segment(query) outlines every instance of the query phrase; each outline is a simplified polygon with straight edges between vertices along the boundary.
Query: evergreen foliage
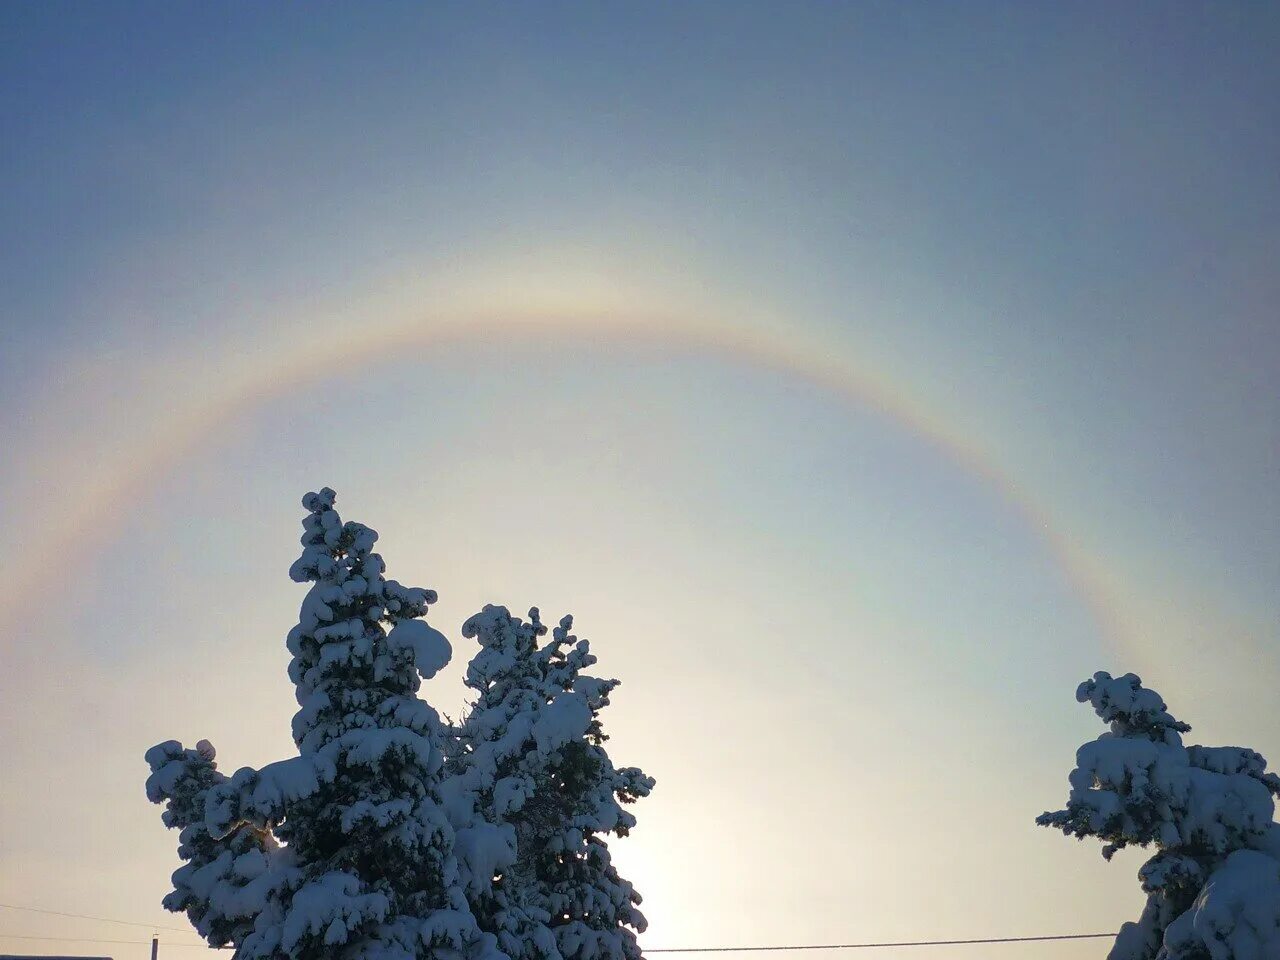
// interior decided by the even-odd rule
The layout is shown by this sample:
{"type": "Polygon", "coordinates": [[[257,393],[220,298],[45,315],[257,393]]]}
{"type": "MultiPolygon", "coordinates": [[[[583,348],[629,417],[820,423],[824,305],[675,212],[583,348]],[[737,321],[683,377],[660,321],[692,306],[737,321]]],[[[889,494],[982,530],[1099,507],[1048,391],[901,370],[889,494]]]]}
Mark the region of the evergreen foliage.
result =
{"type": "Polygon", "coordinates": [[[300,707],[292,723],[299,755],[256,769],[244,768],[228,779],[215,771],[212,748],[190,751],[171,741],[148,751],[150,800],[167,803],[166,824],[182,828],[180,854],[187,862],[177,872],[165,906],[186,912],[211,945],[236,947],[235,960],[410,960],[500,960],[495,940],[477,927],[461,883],[454,833],[440,801],[443,729],[434,710],[416,696],[421,679],[429,678],[450,659],[449,642],[421,620],[436,594],[385,579],[373,529],[341,521],[332,489],[306,495],[302,554],[289,572],[295,581],[312,583],[287,642],[293,656],[289,669],[300,707]]]}
{"type": "Polygon", "coordinates": [[[213,746],[203,740],[192,750],[170,740],[148,750],[148,799],[165,805],[164,824],[180,830],[180,866],[164,906],[185,913],[210,946],[234,946],[236,960],[501,960],[614,960],[640,960],[635,933],[644,929],[639,896],[612,866],[604,837],[625,835],[636,821],[622,806],[647,794],[654,782],[635,768],[615,768],[606,753],[600,714],[617,682],[585,675],[596,659],[564,618],[548,643],[536,608],[527,623],[491,605],[465,623],[463,633],[481,644],[465,679],[477,699],[458,729],[445,729],[433,709],[416,695],[420,686],[450,660],[449,642],[422,619],[436,594],[385,579],[373,529],[341,521],[328,488],[305,496],[303,551],[289,572],[295,581],[312,583],[287,642],[298,707],[291,728],[299,755],[227,777],[217,770],[213,746]]]}
{"type": "Polygon", "coordinates": [[[1095,837],[1105,842],[1101,853],[1108,859],[1125,846],[1155,846],[1156,852],[1138,872],[1148,902],[1138,922],[1124,924],[1108,960],[1274,960],[1280,956],[1280,826],[1274,822],[1274,795],[1280,794],[1280,776],[1267,772],[1264,757],[1247,748],[1184,746],[1181,736],[1191,728],[1171,715],[1161,697],[1130,673],[1116,679],[1101,671],[1079,686],[1077,700],[1089,703],[1110,730],[1079,749],[1066,808],[1040,815],[1037,822],[1078,838],[1095,837]]]}
{"type": "MultiPolygon", "coordinates": [[[[535,607],[525,622],[500,606],[487,606],[464,624],[463,635],[477,640],[481,648],[468,666],[466,683],[477,696],[459,732],[449,764],[453,794],[466,800],[467,815],[492,842],[493,880],[471,886],[472,907],[483,928],[494,933],[505,952],[521,960],[638,960],[636,933],[645,930],[639,895],[611,864],[606,835],[624,836],[636,821],[622,806],[648,794],[654,782],[636,768],[615,768],[607,753],[600,715],[618,681],[597,679],[581,672],[596,662],[587,641],[571,636],[572,618],[563,618],[548,643],[538,644],[547,632],[535,607]]],[[[471,841],[471,850],[485,845],[471,841]]]]}

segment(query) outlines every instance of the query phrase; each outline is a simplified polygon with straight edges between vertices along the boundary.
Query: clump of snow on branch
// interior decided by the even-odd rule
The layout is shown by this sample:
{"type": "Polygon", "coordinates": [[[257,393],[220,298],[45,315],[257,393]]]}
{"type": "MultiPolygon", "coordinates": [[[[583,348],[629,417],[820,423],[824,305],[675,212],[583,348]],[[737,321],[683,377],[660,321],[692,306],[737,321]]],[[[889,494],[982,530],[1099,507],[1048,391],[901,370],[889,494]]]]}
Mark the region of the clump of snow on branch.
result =
{"type": "Polygon", "coordinates": [[[1037,822],[1078,838],[1095,837],[1103,841],[1102,855],[1108,859],[1125,846],[1155,846],[1157,853],[1142,866],[1138,876],[1149,899],[1139,921],[1123,925],[1108,960],[1271,960],[1280,956],[1280,826],[1274,822],[1274,796],[1280,793],[1280,776],[1267,772],[1265,758],[1248,748],[1185,746],[1181,736],[1191,728],[1171,715],[1161,697],[1131,673],[1117,678],[1101,671],[1079,686],[1077,700],[1089,703],[1110,730],[1079,749],[1065,809],[1040,815],[1037,822]]]}
{"type": "Polygon", "coordinates": [[[173,889],[162,901],[167,910],[185,912],[198,933],[214,946],[241,941],[251,933],[261,905],[273,899],[292,876],[292,858],[281,850],[270,833],[246,822],[216,835],[208,829],[204,816],[208,792],[228,779],[216,769],[214,748],[204,739],[192,750],[175,741],[166,741],[148,750],[145,758],[152,772],[145,785],[149,800],[166,805],[162,819],[166,826],[180,830],[179,854],[185,863],[172,874],[173,889]]]}

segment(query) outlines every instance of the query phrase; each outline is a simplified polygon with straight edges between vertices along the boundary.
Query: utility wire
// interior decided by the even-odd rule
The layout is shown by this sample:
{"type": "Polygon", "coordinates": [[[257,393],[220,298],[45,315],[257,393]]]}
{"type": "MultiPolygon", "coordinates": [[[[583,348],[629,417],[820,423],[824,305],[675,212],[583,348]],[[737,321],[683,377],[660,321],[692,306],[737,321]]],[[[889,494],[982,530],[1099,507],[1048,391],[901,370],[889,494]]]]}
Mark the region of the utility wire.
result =
{"type": "MultiPolygon", "coordinates": [[[[1028,942],[1062,941],[1109,938],[1114,937],[1114,933],[1075,934],[965,939],[818,944],[681,947],[643,949],[644,953],[729,953],[896,948],[953,945],[971,945],[1028,942]]],[[[72,913],[4,903],[0,903],[0,908],[71,918],[192,934],[190,929],[72,913]]],[[[145,945],[150,941],[139,941],[0,934],[0,939],[11,939],[145,945]]],[[[176,943],[163,940],[162,945],[181,947],[204,947],[203,943],[176,943]]]]}
{"type": "Polygon", "coordinates": [[[723,952],[729,953],[779,951],[859,949],[953,945],[986,944],[1021,942],[1078,940],[1115,937],[1115,933],[1048,935],[994,938],[854,943],[718,947],[644,948],[641,953],[700,953],[723,952]]]}
{"type": "MultiPolygon", "coordinates": [[[[152,940],[131,940],[76,937],[67,937],[31,935],[0,934],[0,940],[12,939],[16,940],[83,943],[149,946],[152,940]]],[[[163,940],[158,940],[159,946],[181,948],[234,949],[230,947],[223,947],[213,948],[204,943],[188,943],[163,940]]]]}
{"type": "MultiPolygon", "coordinates": [[[[0,940],[10,939],[36,941],[68,942],[122,945],[150,946],[151,940],[128,940],[64,937],[0,934],[0,940]]],[[[165,947],[219,949],[233,949],[229,947],[212,948],[203,943],[184,943],[162,940],[158,940],[159,945],[165,947]]]]}
{"type": "Polygon", "coordinates": [[[0,903],[1,908],[71,918],[139,927],[156,930],[162,929],[177,932],[191,933],[189,929],[124,920],[86,915],[4,903],[0,903]]]}
{"type": "MultiPolygon", "coordinates": [[[[1113,933],[1046,935],[996,938],[821,944],[722,947],[661,948],[643,949],[642,953],[671,953],[744,952],[897,948],[954,945],[972,945],[1027,942],[1063,941],[1115,937],[1113,933]]],[[[151,941],[140,941],[14,935],[0,934],[0,939],[12,939],[116,944],[146,945],[151,941]]],[[[161,941],[161,945],[171,947],[204,947],[204,944],[161,941]]],[[[126,921],[108,921],[113,922],[130,923],[126,921]]],[[[208,949],[231,949],[224,947],[208,949]]]]}

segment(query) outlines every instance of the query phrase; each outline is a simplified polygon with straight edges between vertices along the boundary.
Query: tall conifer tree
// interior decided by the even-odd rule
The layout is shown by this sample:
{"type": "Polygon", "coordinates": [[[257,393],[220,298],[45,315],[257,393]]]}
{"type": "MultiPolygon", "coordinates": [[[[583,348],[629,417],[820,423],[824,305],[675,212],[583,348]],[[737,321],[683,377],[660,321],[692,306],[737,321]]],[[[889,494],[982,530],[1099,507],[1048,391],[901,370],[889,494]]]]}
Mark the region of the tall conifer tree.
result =
{"type": "MultiPolygon", "coordinates": [[[[244,767],[228,780],[215,776],[176,743],[162,744],[147,755],[154,770],[148,790],[153,800],[179,801],[180,820],[196,824],[203,805],[203,829],[211,843],[231,846],[231,880],[209,886],[189,882],[169,897],[167,906],[244,919],[203,930],[210,939],[235,945],[237,960],[358,960],[500,958],[493,937],[479,931],[461,886],[452,829],[441,805],[442,730],[435,711],[416,696],[422,678],[429,678],[450,659],[449,643],[421,619],[436,594],[385,579],[375,531],[356,523],[343,523],[334,507],[335,493],[328,489],[306,495],[302,554],[289,571],[295,581],[313,583],[286,643],[293,656],[289,669],[300,707],[292,724],[299,755],[256,770],[244,767]],[[218,904],[235,902],[230,914],[218,904]],[[237,854],[236,842],[251,847],[237,854]],[[285,843],[274,847],[267,834],[285,843]],[[241,883],[257,878],[257,888],[241,883]]],[[[185,842],[182,854],[191,861],[224,857],[217,848],[204,852],[185,842]]]]}

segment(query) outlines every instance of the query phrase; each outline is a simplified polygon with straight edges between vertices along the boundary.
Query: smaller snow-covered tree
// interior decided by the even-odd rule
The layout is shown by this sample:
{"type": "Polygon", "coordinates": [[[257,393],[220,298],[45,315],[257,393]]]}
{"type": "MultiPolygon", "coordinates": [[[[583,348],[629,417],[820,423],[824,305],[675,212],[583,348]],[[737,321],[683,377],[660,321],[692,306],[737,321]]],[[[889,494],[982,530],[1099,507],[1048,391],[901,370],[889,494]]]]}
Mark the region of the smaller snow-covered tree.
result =
{"type": "Polygon", "coordinates": [[[597,662],[587,640],[572,636],[573,617],[565,616],[553,632],[554,659],[552,675],[560,687],[584,698],[590,717],[585,732],[569,744],[557,773],[556,794],[560,827],[548,836],[544,854],[551,878],[551,909],[557,942],[564,960],[639,960],[641,953],[635,934],[646,930],[647,922],[639,908],[642,899],[631,883],[620,876],[612,863],[605,836],[626,836],[637,821],[624,807],[649,794],[655,782],[636,767],[616,768],[607,753],[600,715],[620,681],[596,678],[582,672],[597,662]]]}
{"type": "Polygon", "coordinates": [[[1116,679],[1101,671],[1078,687],[1077,700],[1089,703],[1111,730],[1079,749],[1066,808],[1040,815],[1037,822],[1078,838],[1096,837],[1105,843],[1101,853],[1108,859],[1125,846],[1155,846],[1157,851],[1138,872],[1148,902],[1138,922],[1124,924],[1108,960],[1273,960],[1280,957],[1280,826],[1274,822],[1274,795],[1280,794],[1280,776],[1267,772],[1264,757],[1247,748],[1184,746],[1181,736],[1191,728],[1171,715],[1161,697],[1130,673],[1116,679]]]}
{"type": "MultiPolygon", "coordinates": [[[[503,949],[520,960],[633,960],[641,956],[634,934],[645,927],[638,893],[613,869],[604,836],[626,834],[636,820],[620,806],[648,794],[654,782],[635,768],[616,769],[608,756],[599,715],[617,681],[592,678],[581,672],[595,662],[587,641],[570,636],[571,618],[564,618],[549,643],[538,645],[546,630],[535,607],[526,622],[499,606],[488,606],[464,624],[463,635],[477,639],[481,648],[469,665],[466,682],[478,695],[459,732],[450,766],[455,795],[470,797],[472,821],[510,845],[501,859],[491,855],[470,871],[472,906],[483,927],[495,933],[503,949]]],[[[471,832],[464,826],[459,831],[460,844],[471,832]]]]}
{"type": "Polygon", "coordinates": [[[549,782],[545,772],[546,758],[536,750],[536,727],[557,691],[548,686],[545,651],[539,651],[538,638],[546,633],[535,607],[527,623],[509,614],[506,608],[491,605],[464,623],[463,636],[478,639],[482,647],[468,666],[466,682],[478,695],[451,743],[446,785],[457,827],[463,874],[473,912],[482,928],[496,935],[500,947],[514,960],[558,960],[558,951],[549,928],[550,916],[537,894],[536,880],[517,859],[521,835],[527,833],[528,821],[523,809],[540,784],[549,782]]]}

